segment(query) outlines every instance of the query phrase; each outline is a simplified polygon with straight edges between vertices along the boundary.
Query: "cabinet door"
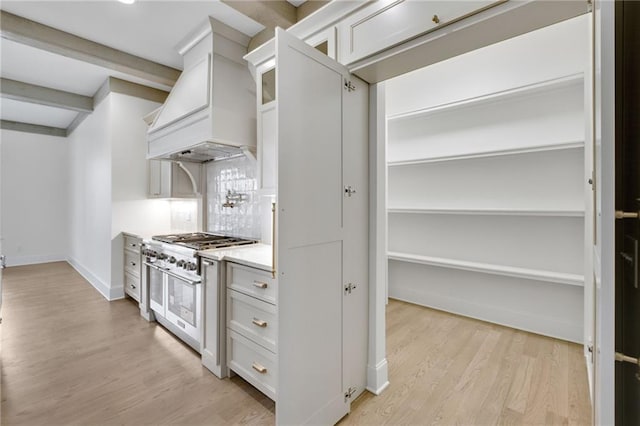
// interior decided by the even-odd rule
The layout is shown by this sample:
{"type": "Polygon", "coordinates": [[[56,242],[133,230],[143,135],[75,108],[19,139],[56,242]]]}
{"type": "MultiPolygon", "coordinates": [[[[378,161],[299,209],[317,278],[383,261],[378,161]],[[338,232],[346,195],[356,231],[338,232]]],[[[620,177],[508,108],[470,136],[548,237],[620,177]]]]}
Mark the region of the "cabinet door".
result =
{"type": "MultiPolygon", "coordinates": [[[[353,166],[343,161],[343,145],[351,143],[343,132],[343,121],[350,118],[343,105],[343,98],[351,95],[350,76],[346,68],[307,44],[279,29],[276,33],[277,162],[277,248],[276,269],[278,273],[278,383],[276,419],[278,424],[334,424],[349,411],[349,399],[344,395],[352,385],[345,380],[343,362],[345,349],[343,340],[344,308],[344,251],[352,248],[344,228],[345,223],[344,210],[345,202],[343,170],[353,166]]],[[[357,90],[368,92],[366,84],[361,82],[357,90]]]]}
{"type": "Polygon", "coordinates": [[[353,401],[365,389],[367,380],[366,374],[369,334],[368,308],[369,304],[369,279],[368,268],[369,246],[369,235],[368,146],[368,84],[354,76],[350,77],[354,90],[344,94],[342,106],[343,120],[343,179],[345,187],[352,187],[355,193],[344,193],[343,222],[344,231],[343,280],[345,285],[354,287],[344,294],[344,319],[343,332],[345,381],[352,394],[349,401],[353,401]]]}
{"type": "Polygon", "coordinates": [[[423,1],[397,0],[380,0],[351,15],[340,23],[340,63],[348,64],[406,41],[412,38],[479,11],[489,6],[501,2],[494,0],[475,0],[455,1],[445,0],[423,1]]]}
{"type": "Polygon", "coordinates": [[[260,160],[259,165],[260,189],[266,193],[272,194],[275,192],[276,180],[275,172],[276,164],[276,160],[275,156],[276,150],[276,141],[277,137],[276,132],[276,105],[274,101],[258,107],[259,155],[260,160]]]}
{"type": "Polygon", "coordinates": [[[161,170],[162,162],[158,160],[148,160],[148,196],[153,198],[161,196],[161,170]]]}
{"type": "Polygon", "coordinates": [[[151,198],[167,198],[171,197],[172,183],[172,162],[161,160],[148,160],[149,168],[149,179],[148,186],[149,190],[148,195],[151,198]]]}

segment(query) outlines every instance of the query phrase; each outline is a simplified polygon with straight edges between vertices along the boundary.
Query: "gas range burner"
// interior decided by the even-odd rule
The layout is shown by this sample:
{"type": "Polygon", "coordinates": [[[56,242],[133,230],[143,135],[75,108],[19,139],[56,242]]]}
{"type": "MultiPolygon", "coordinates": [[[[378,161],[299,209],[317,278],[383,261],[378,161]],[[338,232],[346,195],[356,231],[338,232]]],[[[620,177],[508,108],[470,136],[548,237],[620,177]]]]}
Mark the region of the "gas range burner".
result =
{"type": "Polygon", "coordinates": [[[256,242],[258,241],[246,239],[212,234],[201,232],[196,233],[191,233],[153,236],[152,239],[160,242],[177,245],[196,250],[202,250],[252,244],[258,243],[256,242]]]}

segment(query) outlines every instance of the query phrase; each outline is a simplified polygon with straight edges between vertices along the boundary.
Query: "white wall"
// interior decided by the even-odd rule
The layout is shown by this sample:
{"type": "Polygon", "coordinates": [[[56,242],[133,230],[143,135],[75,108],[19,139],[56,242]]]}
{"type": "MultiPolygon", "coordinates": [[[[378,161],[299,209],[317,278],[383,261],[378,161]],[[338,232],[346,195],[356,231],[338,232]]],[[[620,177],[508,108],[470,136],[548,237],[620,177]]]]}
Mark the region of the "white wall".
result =
{"type": "Polygon", "coordinates": [[[1,190],[0,233],[4,239],[2,248],[7,260],[7,266],[65,260],[68,248],[68,193],[69,143],[65,138],[41,135],[5,130],[1,130],[1,190]]]}
{"type": "Polygon", "coordinates": [[[68,138],[70,153],[70,163],[69,232],[70,236],[69,261],[84,277],[106,297],[109,298],[111,274],[110,264],[111,254],[111,149],[110,145],[111,135],[111,99],[107,96],[68,138]]]}
{"type": "Polygon", "coordinates": [[[122,256],[123,244],[121,232],[130,232],[146,235],[160,234],[170,232],[171,228],[171,203],[166,200],[147,199],[148,182],[146,132],[147,126],[142,117],[160,106],[158,103],[122,94],[113,93],[109,95],[111,132],[110,136],[111,154],[111,222],[110,237],[112,254],[111,259],[111,298],[123,296],[123,260],[122,256]]]}

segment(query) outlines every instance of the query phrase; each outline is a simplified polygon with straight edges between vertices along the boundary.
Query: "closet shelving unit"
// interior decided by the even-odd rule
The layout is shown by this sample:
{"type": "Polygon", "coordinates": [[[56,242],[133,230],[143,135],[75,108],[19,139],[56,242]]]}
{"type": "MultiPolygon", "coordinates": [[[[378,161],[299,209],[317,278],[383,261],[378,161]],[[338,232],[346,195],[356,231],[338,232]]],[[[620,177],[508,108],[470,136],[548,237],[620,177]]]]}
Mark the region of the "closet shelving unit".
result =
{"type": "Polygon", "coordinates": [[[573,341],[581,341],[583,266],[584,198],[583,191],[584,157],[583,73],[574,73],[473,97],[393,114],[387,116],[388,140],[387,148],[390,297],[409,301],[573,341]]]}

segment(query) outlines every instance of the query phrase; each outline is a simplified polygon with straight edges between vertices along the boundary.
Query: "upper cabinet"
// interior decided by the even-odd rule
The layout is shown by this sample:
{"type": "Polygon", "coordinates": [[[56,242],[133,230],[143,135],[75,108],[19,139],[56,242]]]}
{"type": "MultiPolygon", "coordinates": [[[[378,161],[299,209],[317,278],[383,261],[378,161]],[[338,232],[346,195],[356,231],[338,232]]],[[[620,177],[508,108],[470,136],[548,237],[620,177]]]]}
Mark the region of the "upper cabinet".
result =
{"type": "Polygon", "coordinates": [[[149,198],[196,198],[201,196],[202,165],[201,164],[176,162],[161,160],[149,160],[149,181],[148,194],[149,198]]]}
{"type": "Polygon", "coordinates": [[[248,150],[255,150],[256,140],[255,86],[244,59],[249,38],[235,29],[213,19],[209,18],[206,23],[183,42],[183,47],[178,51],[183,55],[184,70],[167,99],[150,126],[148,132],[148,158],[201,162],[232,155],[248,150]]]}
{"type": "Polygon", "coordinates": [[[447,24],[504,1],[488,0],[460,1],[419,1],[397,0],[380,0],[346,18],[339,25],[340,38],[339,57],[341,63],[348,64],[365,57],[376,53],[447,24]]]}

